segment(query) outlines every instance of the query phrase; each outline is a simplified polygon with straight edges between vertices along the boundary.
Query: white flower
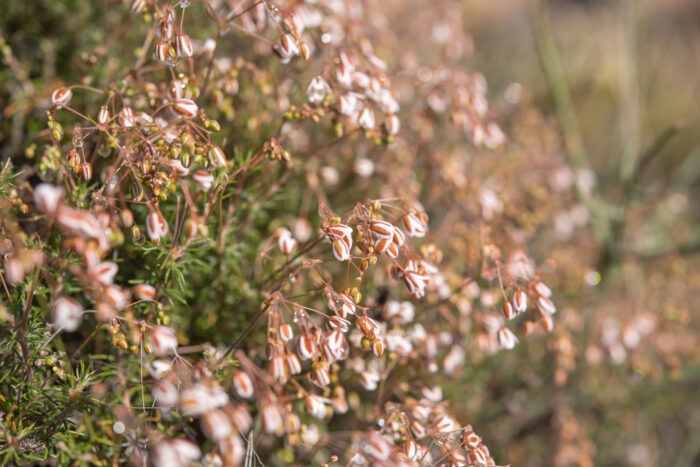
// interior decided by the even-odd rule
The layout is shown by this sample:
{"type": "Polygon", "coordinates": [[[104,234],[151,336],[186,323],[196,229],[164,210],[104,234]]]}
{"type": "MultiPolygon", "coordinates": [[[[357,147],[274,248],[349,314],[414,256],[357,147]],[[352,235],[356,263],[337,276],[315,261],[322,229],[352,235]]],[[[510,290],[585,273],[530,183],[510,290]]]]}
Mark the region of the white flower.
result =
{"type": "Polygon", "coordinates": [[[72,332],[76,330],[81,325],[83,309],[79,302],[71,298],[62,296],[57,299],[52,312],[54,325],[61,331],[72,332]]]}
{"type": "Polygon", "coordinates": [[[313,104],[317,104],[321,102],[325,98],[326,94],[331,93],[331,89],[327,82],[320,76],[315,76],[308,85],[306,90],[309,102],[313,104]]]}

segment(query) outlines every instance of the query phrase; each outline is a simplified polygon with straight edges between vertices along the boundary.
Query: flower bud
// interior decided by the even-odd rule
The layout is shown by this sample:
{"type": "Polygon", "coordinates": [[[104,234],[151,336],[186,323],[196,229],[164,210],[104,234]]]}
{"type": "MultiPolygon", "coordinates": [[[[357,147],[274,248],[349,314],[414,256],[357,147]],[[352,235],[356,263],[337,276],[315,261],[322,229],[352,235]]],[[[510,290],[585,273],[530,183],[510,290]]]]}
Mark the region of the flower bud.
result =
{"type": "Polygon", "coordinates": [[[79,165],[78,168],[77,172],[80,178],[84,180],[85,181],[89,181],[92,177],[92,165],[88,162],[83,162],[85,163],[79,165]]]}
{"type": "Polygon", "coordinates": [[[514,293],[513,300],[513,304],[515,309],[517,313],[521,313],[527,310],[527,294],[522,290],[518,290],[514,293]]]}
{"type": "Polygon", "coordinates": [[[160,41],[156,44],[155,55],[157,60],[162,63],[168,64],[170,60],[169,59],[170,49],[168,43],[164,41],[160,41]]]}
{"type": "Polygon", "coordinates": [[[223,150],[218,146],[211,146],[208,152],[208,159],[212,167],[219,168],[226,166],[227,161],[223,150]]]}
{"type": "Polygon", "coordinates": [[[194,101],[190,99],[180,98],[182,99],[177,99],[172,103],[173,110],[185,118],[193,118],[197,115],[198,107],[194,101]]]}
{"type": "Polygon", "coordinates": [[[176,37],[176,45],[177,55],[180,57],[191,57],[193,54],[193,50],[191,42],[189,37],[185,34],[178,34],[176,37]]]}
{"type": "Polygon", "coordinates": [[[53,91],[51,95],[51,101],[53,106],[60,108],[66,105],[70,100],[72,96],[72,89],[65,87],[60,87],[53,91]]]}
{"type": "Polygon", "coordinates": [[[169,229],[164,217],[159,211],[153,209],[148,215],[146,221],[147,232],[149,236],[154,243],[158,243],[162,237],[168,236],[169,229]]]}
{"type": "Polygon", "coordinates": [[[332,248],[334,257],[339,261],[347,261],[350,257],[350,247],[346,241],[342,239],[338,239],[333,241],[332,248]]]}
{"type": "Polygon", "coordinates": [[[99,124],[105,125],[104,124],[108,123],[108,122],[110,118],[110,114],[107,106],[105,105],[100,108],[100,109],[97,120],[99,124]]]}
{"type": "Polygon", "coordinates": [[[513,319],[516,315],[516,313],[515,309],[512,304],[508,301],[504,301],[502,309],[504,314],[505,318],[509,320],[513,319]]]}

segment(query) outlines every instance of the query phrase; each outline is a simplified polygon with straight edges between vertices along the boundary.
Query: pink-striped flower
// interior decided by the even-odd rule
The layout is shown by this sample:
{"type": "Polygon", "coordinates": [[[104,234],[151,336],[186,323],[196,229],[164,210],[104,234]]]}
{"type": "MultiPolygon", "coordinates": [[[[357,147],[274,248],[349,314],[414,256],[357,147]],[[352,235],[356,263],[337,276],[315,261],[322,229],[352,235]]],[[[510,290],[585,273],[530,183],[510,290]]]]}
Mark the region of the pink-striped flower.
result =
{"type": "Polygon", "coordinates": [[[370,223],[370,229],[373,234],[376,238],[384,238],[392,240],[394,235],[394,226],[390,223],[386,221],[380,220],[372,220],[370,223]]]}
{"type": "Polygon", "coordinates": [[[551,315],[556,313],[556,308],[552,300],[545,296],[538,297],[536,302],[537,306],[541,313],[551,315]]]}
{"type": "Polygon", "coordinates": [[[288,256],[290,256],[296,250],[297,246],[297,242],[292,236],[290,231],[286,229],[282,229],[278,231],[278,246],[281,252],[288,256]]]}
{"type": "Polygon", "coordinates": [[[356,111],[358,103],[357,98],[354,93],[350,93],[342,95],[338,98],[337,105],[338,111],[341,115],[348,116],[352,115],[356,111]]]}
{"type": "Polygon", "coordinates": [[[274,399],[269,398],[263,402],[261,409],[261,414],[263,429],[267,434],[274,434],[282,429],[283,422],[282,415],[276,402],[274,399]]]}
{"type": "Polygon", "coordinates": [[[69,297],[61,296],[55,302],[52,312],[52,316],[54,325],[57,329],[68,332],[72,332],[78,329],[82,321],[83,307],[75,300],[69,297]]]}
{"type": "Polygon", "coordinates": [[[104,287],[102,293],[106,303],[108,303],[114,310],[118,311],[123,309],[127,305],[128,299],[128,294],[120,288],[114,285],[109,285],[104,287]]]}
{"type": "Polygon", "coordinates": [[[283,342],[289,342],[293,338],[294,334],[292,326],[287,323],[282,323],[279,327],[279,335],[283,342]]]}
{"type": "Polygon", "coordinates": [[[272,356],[271,363],[270,372],[274,379],[283,383],[287,381],[289,376],[284,355],[280,354],[272,356]]]}
{"type": "Polygon", "coordinates": [[[152,393],[157,405],[161,408],[169,409],[173,407],[178,403],[179,393],[177,389],[173,384],[166,380],[162,380],[155,383],[152,389],[152,393]]]}
{"type": "Polygon", "coordinates": [[[118,267],[116,263],[110,262],[102,262],[93,266],[89,267],[87,273],[91,280],[96,281],[104,285],[108,285],[112,284],[115,276],[118,271],[118,267]]]}
{"type": "Polygon", "coordinates": [[[225,458],[224,465],[241,465],[244,459],[246,451],[246,447],[238,434],[233,434],[219,441],[218,448],[221,453],[225,458]]]}
{"type": "Polygon", "coordinates": [[[150,337],[154,352],[158,357],[175,353],[178,345],[174,330],[171,328],[163,326],[157,326],[151,330],[150,337]]]}
{"type": "Polygon", "coordinates": [[[146,221],[147,232],[149,236],[154,243],[158,243],[162,237],[167,236],[169,231],[168,225],[164,217],[160,211],[156,210],[152,210],[148,215],[146,221]]]}
{"type": "Polygon", "coordinates": [[[405,227],[409,236],[419,238],[424,237],[427,231],[427,227],[425,223],[420,219],[412,213],[409,213],[404,215],[402,219],[405,227]]]}
{"type": "Polygon", "coordinates": [[[503,306],[502,307],[503,313],[506,319],[509,320],[513,319],[516,315],[516,311],[514,307],[510,302],[506,300],[506,301],[503,302],[503,306]]]}
{"type": "Polygon", "coordinates": [[[110,113],[107,106],[105,105],[100,108],[100,110],[98,114],[97,120],[99,124],[104,125],[109,122],[110,118],[110,113]]]}
{"type": "Polygon", "coordinates": [[[122,126],[126,128],[130,128],[135,126],[136,122],[133,110],[129,107],[124,107],[121,111],[119,115],[119,120],[122,126]]]}
{"type": "Polygon", "coordinates": [[[63,188],[51,185],[46,183],[42,183],[37,186],[34,191],[34,201],[36,206],[43,212],[50,215],[55,215],[63,199],[65,192],[63,188]]]}
{"type": "Polygon", "coordinates": [[[234,373],[233,378],[234,389],[235,389],[237,395],[243,399],[250,399],[254,394],[254,387],[251,379],[249,375],[242,371],[238,371],[234,373]]]}
{"type": "Polygon", "coordinates": [[[527,310],[527,294],[522,290],[518,290],[514,293],[513,300],[513,305],[515,309],[518,314],[522,313],[527,310]]]}
{"type": "Polygon", "coordinates": [[[286,363],[288,368],[291,375],[299,375],[302,371],[302,366],[301,362],[299,358],[296,354],[290,352],[285,355],[286,363]]]}
{"type": "Polygon", "coordinates": [[[162,441],[153,448],[151,459],[156,467],[185,467],[201,457],[201,451],[197,445],[188,440],[180,438],[175,438],[162,441]]]}
{"type": "Polygon", "coordinates": [[[348,240],[342,239],[338,239],[333,241],[332,245],[332,249],[334,257],[339,261],[347,261],[350,257],[350,246],[347,241],[348,240]]]}
{"type": "Polygon", "coordinates": [[[218,441],[228,436],[232,430],[231,420],[222,410],[216,409],[207,411],[203,414],[200,421],[203,433],[210,439],[214,441],[218,441]]]}
{"type": "Polygon", "coordinates": [[[176,48],[178,56],[183,57],[191,57],[193,54],[193,48],[189,36],[181,33],[176,36],[176,48]]]}
{"type": "Polygon", "coordinates": [[[311,81],[307,87],[306,91],[308,99],[311,104],[317,104],[323,101],[326,95],[327,94],[331,93],[331,89],[327,82],[320,76],[315,76],[311,81]]]}
{"type": "Polygon", "coordinates": [[[358,125],[362,128],[366,130],[372,130],[375,126],[375,119],[374,112],[368,107],[364,107],[361,111],[358,117],[358,125]]]}
{"type": "Polygon", "coordinates": [[[135,14],[141,13],[145,6],[146,2],[146,0],[132,0],[130,7],[131,12],[135,14]]]}
{"type": "Polygon", "coordinates": [[[508,328],[503,325],[498,331],[497,335],[499,344],[503,349],[507,349],[509,350],[513,349],[518,342],[518,340],[514,333],[508,328]]]}
{"type": "Polygon", "coordinates": [[[318,419],[324,419],[328,414],[326,407],[325,400],[319,396],[312,394],[310,394],[305,397],[305,403],[307,411],[314,417],[318,419]]]}
{"type": "Polygon", "coordinates": [[[320,387],[326,387],[331,383],[330,374],[327,364],[319,363],[313,373],[312,380],[313,383],[320,387]]]}
{"type": "Polygon", "coordinates": [[[369,337],[377,337],[381,334],[381,329],[379,325],[376,321],[371,318],[367,316],[359,316],[357,319],[357,323],[362,333],[369,337]]]}
{"type": "Polygon", "coordinates": [[[321,345],[324,355],[329,362],[332,362],[339,359],[343,356],[345,344],[345,336],[340,330],[333,330],[327,334],[326,338],[321,345]]]}
{"type": "Polygon", "coordinates": [[[351,297],[344,293],[339,293],[338,298],[340,299],[341,305],[338,311],[341,318],[346,318],[350,315],[354,315],[356,310],[355,303],[351,297]]]}
{"type": "Polygon", "coordinates": [[[155,55],[157,60],[162,63],[167,64],[169,63],[169,55],[170,49],[168,43],[165,41],[160,41],[156,44],[155,55]]]}
{"type": "Polygon", "coordinates": [[[535,291],[541,296],[547,297],[547,298],[551,297],[552,293],[551,289],[545,284],[543,282],[539,281],[534,286],[535,291]]]}
{"type": "Polygon", "coordinates": [[[325,228],[332,239],[344,239],[349,240],[350,244],[352,243],[352,238],[353,230],[351,226],[339,223],[335,223],[337,224],[332,224],[325,228]]]}
{"type": "Polygon", "coordinates": [[[302,360],[307,360],[313,357],[316,353],[317,348],[314,339],[312,335],[308,333],[304,333],[299,336],[297,346],[298,351],[299,355],[302,360]]]}
{"type": "Polygon", "coordinates": [[[401,126],[399,118],[395,115],[391,114],[386,117],[385,123],[385,127],[387,131],[387,135],[394,136],[399,132],[401,126]]]}
{"type": "Polygon", "coordinates": [[[198,171],[193,172],[191,176],[194,182],[197,186],[201,190],[206,192],[210,190],[213,184],[214,180],[213,175],[205,171],[201,170],[196,170],[198,171]]]}
{"type": "Polygon", "coordinates": [[[405,271],[403,279],[406,286],[408,290],[414,297],[419,298],[425,295],[425,289],[429,281],[429,277],[426,275],[418,272],[412,271],[405,271]]]}
{"type": "Polygon", "coordinates": [[[211,146],[208,152],[208,160],[211,166],[215,168],[220,168],[226,166],[227,162],[224,151],[218,146],[211,146]]]}
{"type": "Polygon", "coordinates": [[[253,420],[248,410],[244,404],[235,406],[231,412],[231,417],[233,422],[235,426],[239,432],[244,434],[249,432],[253,425],[253,420]]]}

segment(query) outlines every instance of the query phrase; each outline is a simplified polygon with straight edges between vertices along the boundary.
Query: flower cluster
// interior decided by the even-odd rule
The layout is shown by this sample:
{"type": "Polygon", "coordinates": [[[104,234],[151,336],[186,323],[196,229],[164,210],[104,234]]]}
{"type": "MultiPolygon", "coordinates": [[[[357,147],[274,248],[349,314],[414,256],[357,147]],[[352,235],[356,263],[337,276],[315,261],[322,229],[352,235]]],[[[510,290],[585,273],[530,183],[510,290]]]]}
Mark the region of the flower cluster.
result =
{"type": "Polygon", "coordinates": [[[129,10],[148,25],[132,71],[100,89],[84,84],[60,86],[51,93],[39,181],[21,178],[6,209],[4,279],[23,300],[32,300],[31,288],[40,288],[50,313],[31,312],[51,330],[47,343],[64,341],[77,359],[85,347],[116,360],[95,364],[108,373],[97,393],[120,392],[124,403],[111,402],[112,437],[123,438],[125,449],[112,455],[138,463],[161,465],[239,465],[256,456],[269,463],[335,461],[366,465],[497,465],[481,437],[457,415],[439,385],[468,366],[470,354],[485,355],[512,350],[524,336],[553,331],[556,308],[542,270],[525,251],[527,225],[514,225],[504,205],[518,207],[521,179],[507,187],[481,160],[496,159],[507,142],[486,102],[486,79],[478,73],[418,66],[407,56],[399,56],[392,67],[378,56],[371,39],[381,33],[380,13],[361,2],[258,2],[247,6],[214,1],[198,4],[132,0],[129,10]],[[70,337],[82,334],[91,329],[74,348],[70,337]],[[351,419],[351,430],[337,430],[351,419]]]}

